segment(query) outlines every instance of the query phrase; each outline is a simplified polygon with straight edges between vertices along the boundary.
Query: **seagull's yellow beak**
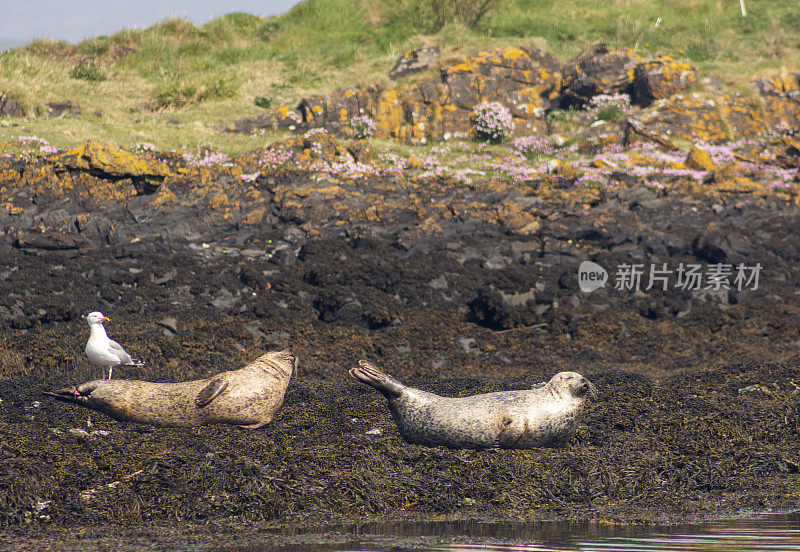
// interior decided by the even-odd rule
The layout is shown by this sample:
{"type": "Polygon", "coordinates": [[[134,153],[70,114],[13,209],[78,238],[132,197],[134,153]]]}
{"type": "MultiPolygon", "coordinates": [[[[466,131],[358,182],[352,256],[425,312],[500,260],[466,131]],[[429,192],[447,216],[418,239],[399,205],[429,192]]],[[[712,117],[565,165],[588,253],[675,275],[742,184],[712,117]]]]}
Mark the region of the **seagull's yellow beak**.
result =
{"type": "Polygon", "coordinates": [[[110,321],[110,318],[109,318],[105,316],[101,318],[101,321],[104,322],[110,321]]]}

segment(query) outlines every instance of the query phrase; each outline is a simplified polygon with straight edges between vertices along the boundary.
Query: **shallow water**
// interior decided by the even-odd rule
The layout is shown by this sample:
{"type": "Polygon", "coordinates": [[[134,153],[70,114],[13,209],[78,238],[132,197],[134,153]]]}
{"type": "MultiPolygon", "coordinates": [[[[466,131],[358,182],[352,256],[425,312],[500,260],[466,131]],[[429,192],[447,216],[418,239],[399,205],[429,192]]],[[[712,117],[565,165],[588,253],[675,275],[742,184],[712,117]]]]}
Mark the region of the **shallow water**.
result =
{"type": "Polygon", "coordinates": [[[406,523],[402,522],[372,523],[355,526],[340,526],[298,531],[279,537],[273,535],[268,542],[254,543],[235,549],[241,552],[291,550],[369,552],[435,551],[450,552],[482,550],[500,552],[593,551],[636,552],[640,551],[691,552],[703,551],[722,552],[800,551],[800,514],[775,514],[754,518],[727,520],[692,525],[658,526],[603,525],[590,523],[550,522],[525,523],[519,522],[481,522],[477,521],[406,523]]]}

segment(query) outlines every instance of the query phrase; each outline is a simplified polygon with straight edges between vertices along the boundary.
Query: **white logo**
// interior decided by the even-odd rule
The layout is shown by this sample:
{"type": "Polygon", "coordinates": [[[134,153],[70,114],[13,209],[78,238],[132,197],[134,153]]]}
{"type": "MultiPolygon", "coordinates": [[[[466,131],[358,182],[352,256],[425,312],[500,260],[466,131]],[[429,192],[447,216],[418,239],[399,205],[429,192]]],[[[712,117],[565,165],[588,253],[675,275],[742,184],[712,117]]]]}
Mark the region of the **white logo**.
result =
{"type": "Polygon", "coordinates": [[[601,266],[591,261],[584,261],[579,265],[578,276],[578,281],[581,291],[588,293],[592,292],[604,286],[608,279],[608,272],[601,266]]]}

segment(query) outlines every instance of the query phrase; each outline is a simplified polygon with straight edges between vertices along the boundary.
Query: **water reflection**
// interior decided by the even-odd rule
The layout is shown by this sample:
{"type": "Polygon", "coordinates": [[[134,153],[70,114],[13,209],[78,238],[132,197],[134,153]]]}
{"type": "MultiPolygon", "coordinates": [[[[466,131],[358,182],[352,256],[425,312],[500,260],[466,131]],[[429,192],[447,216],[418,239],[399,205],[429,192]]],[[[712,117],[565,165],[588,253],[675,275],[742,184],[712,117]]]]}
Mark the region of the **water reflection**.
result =
{"type": "Polygon", "coordinates": [[[638,537],[620,536],[594,542],[580,542],[576,549],[584,551],[651,551],[655,550],[678,551],[738,552],[745,551],[800,551],[800,519],[797,514],[790,516],[768,516],[758,519],[746,519],[715,522],[696,526],[676,527],[674,531],[667,532],[655,531],[651,535],[638,537]]]}
{"type": "Polygon", "coordinates": [[[651,551],[680,552],[749,552],[800,551],[800,514],[781,514],[749,519],[729,520],[693,525],[650,527],[564,522],[485,522],[473,521],[451,522],[394,522],[299,529],[269,538],[268,542],[254,543],[237,548],[236,552],[289,550],[361,552],[457,552],[462,551],[517,552],[602,551],[625,552],[651,551]]]}

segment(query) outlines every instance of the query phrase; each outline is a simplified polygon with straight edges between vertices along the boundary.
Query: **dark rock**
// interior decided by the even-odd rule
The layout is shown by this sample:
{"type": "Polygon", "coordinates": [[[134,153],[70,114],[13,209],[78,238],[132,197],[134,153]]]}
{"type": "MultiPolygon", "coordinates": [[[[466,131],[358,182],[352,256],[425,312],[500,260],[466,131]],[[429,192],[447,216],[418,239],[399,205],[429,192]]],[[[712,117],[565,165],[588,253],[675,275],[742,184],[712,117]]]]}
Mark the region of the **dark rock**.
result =
{"type": "Polygon", "coordinates": [[[352,142],[347,146],[347,150],[352,156],[355,161],[361,163],[368,163],[373,159],[374,149],[368,140],[357,140],[352,142]]]}
{"type": "Polygon", "coordinates": [[[260,269],[257,266],[247,265],[242,268],[239,276],[242,283],[254,290],[264,290],[269,288],[269,283],[266,277],[260,269]]]}
{"type": "Polygon", "coordinates": [[[0,91],[0,116],[19,117],[24,115],[23,111],[17,102],[12,99],[4,92],[0,91]]]}
{"type": "Polygon", "coordinates": [[[465,109],[471,109],[477,105],[481,100],[480,90],[483,79],[474,73],[468,72],[452,72],[445,75],[444,80],[449,89],[450,101],[454,107],[465,109]]]}
{"type": "Polygon", "coordinates": [[[482,326],[495,330],[503,330],[515,327],[531,325],[538,321],[536,312],[529,303],[532,293],[523,303],[505,300],[509,295],[496,290],[484,290],[468,304],[470,320],[482,326]]]}
{"type": "Polygon", "coordinates": [[[635,68],[634,77],[634,90],[633,101],[637,104],[645,107],[649,106],[656,100],[666,98],[696,83],[697,79],[696,69],[690,64],[663,57],[648,59],[638,63],[635,68]]]}
{"type": "Polygon", "coordinates": [[[688,248],[687,245],[687,241],[678,234],[667,234],[663,236],[662,242],[666,248],[669,255],[677,255],[686,252],[688,248]]]}
{"type": "Polygon", "coordinates": [[[297,263],[298,255],[298,251],[291,245],[287,243],[281,243],[276,246],[271,253],[270,258],[279,265],[286,266],[291,266],[297,263]]]}
{"type": "Polygon", "coordinates": [[[79,104],[74,104],[70,101],[65,101],[63,102],[49,102],[45,104],[48,109],[47,116],[53,118],[63,117],[65,115],[81,115],[81,110],[79,104]]]}
{"type": "Polygon", "coordinates": [[[376,329],[390,325],[394,319],[389,310],[378,305],[372,305],[366,306],[351,293],[346,291],[343,287],[335,285],[321,290],[313,304],[317,310],[319,319],[325,322],[345,323],[370,329],[376,329]]]}
{"type": "Polygon", "coordinates": [[[692,243],[692,252],[697,258],[713,264],[725,262],[728,256],[723,238],[713,233],[705,233],[695,237],[692,243]]]}
{"type": "Polygon", "coordinates": [[[38,249],[54,251],[73,250],[88,246],[89,242],[84,238],[80,236],[65,234],[60,235],[55,234],[18,234],[14,240],[15,247],[22,249],[38,249]]]}
{"type": "Polygon", "coordinates": [[[628,208],[632,210],[635,206],[654,199],[655,195],[651,189],[644,186],[638,186],[636,187],[623,188],[618,192],[617,197],[622,201],[628,204],[628,208]]]}
{"type": "Polygon", "coordinates": [[[559,74],[563,65],[556,55],[550,52],[537,48],[531,48],[523,47],[522,49],[527,52],[533,62],[553,74],[559,74]]]}
{"type": "Polygon", "coordinates": [[[600,94],[631,93],[633,89],[633,71],[639,59],[633,50],[619,50],[611,52],[603,42],[595,42],[567,63],[562,69],[563,81],[562,106],[579,105],[584,105],[593,97],[600,94]]]}
{"type": "Polygon", "coordinates": [[[280,347],[287,347],[291,340],[291,334],[281,331],[277,331],[266,335],[265,338],[268,343],[275,346],[280,347]]]}
{"type": "Polygon", "coordinates": [[[397,79],[407,75],[423,71],[431,66],[438,58],[440,50],[438,46],[426,46],[424,47],[408,51],[399,57],[390,71],[389,75],[391,79],[397,79]]]}
{"type": "Polygon", "coordinates": [[[239,120],[220,129],[227,132],[248,133],[258,129],[285,128],[291,130],[302,128],[303,122],[303,116],[301,112],[297,110],[286,108],[280,108],[280,109],[251,118],[239,120]]]}
{"type": "Polygon", "coordinates": [[[625,172],[615,171],[609,175],[610,181],[618,182],[624,184],[628,186],[634,186],[642,181],[639,177],[625,172]]]}
{"type": "Polygon", "coordinates": [[[309,128],[325,128],[327,112],[327,103],[324,96],[310,96],[312,97],[303,98],[297,108],[301,113],[304,124],[309,128]]]}

